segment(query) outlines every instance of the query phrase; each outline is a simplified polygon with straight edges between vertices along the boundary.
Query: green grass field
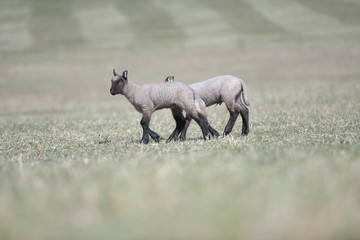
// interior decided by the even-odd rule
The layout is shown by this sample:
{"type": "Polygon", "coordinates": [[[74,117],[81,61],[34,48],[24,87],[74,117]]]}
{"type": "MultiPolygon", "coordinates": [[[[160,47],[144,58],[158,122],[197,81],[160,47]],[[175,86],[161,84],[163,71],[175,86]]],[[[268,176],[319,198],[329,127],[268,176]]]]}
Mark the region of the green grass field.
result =
{"type": "MultiPolygon", "coordinates": [[[[181,1],[149,0],[128,1],[68,0],[59,1],[41,0],[0,0],[0,239],[275,239],[360,239],[360,0],[273,0],[181,1]],[[166,75],[174,75],[176,80],[191,83],[222,74],[236,75],[246,81],[250,102],[250,135],[241,137],[241,120],[237,122],[230,136],[208,141],[200,140],[201,132],[195,122],[190,125],[187,141],[181,142],[139,144],[141,136],[140,115],[123,96],[110,96],[109,91],[113,67],[119,72],[129,69],[129,80],[139,83],[164,81],[166,75]]],[[[175,126],[169,110],[160,110],[153,115],[151,127],[165,139],[175,126]]],[[[221,133],[228,119],[228,113],[224,105],[208,108],[209,122],[221,133]]]]}

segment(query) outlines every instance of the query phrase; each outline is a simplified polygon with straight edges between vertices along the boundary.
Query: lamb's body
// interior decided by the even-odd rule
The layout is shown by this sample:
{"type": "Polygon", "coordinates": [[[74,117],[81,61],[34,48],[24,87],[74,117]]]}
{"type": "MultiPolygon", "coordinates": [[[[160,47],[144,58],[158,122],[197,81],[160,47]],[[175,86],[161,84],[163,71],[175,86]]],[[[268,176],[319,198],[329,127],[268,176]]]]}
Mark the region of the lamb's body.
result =
{"type": "Polygon", "coordinates": [[[124,87],[124,94],[136,109],[138,111],[142,113],[145,111],[154,111],[166,108],[170,108],[179,107],[182,109],[186,109],[186,111],[197,117],[199,116],[199,113],[206,117],[206,113],[204,110],[204,106],[201,106],[201,100],[197,94],[193,91],[188,91],[190,90],[188,85],[184,83],[180,82],[174,82],[173,84],[169,85],[165,83],[155,83],[138,85],[133,83],[129,82],[127,87],[124,87]],[[137,94],[140,92],[141,94],[137,94]],[[188,100],[191,99],[192,101],[188,100]]]}
{"type": "Polygon", "coordinates": [[[183,127],[185,123],[185,120],[181,113],[182,109],[198,123],[202,130],[204,139],[208,138],[210,132],[213,135],[219,134],[208,124],[206,116],[205,105],[197,93],[186,84],[179,82],[174,83],[170,86],[165,83],[160,83],[144,84],[140,85],[132,83],[127,79],[127,71],[124,71],[122,76],[118,75],[114,70],[113,72],[114,76],[111,81],[112,83],[110,91],[111,95],[121,94],[125,96],[135,108],[139,112],[143,115],[141,122],[143,129],[143,136],[141,142],[145,144],[149,142],[149,136],[158,142],[160,138],[158,134],[151,130],[149,126],[152,113],[157,110],[165,108],[171,108],[174,118],[177,122],[176,131],[180,131],[183,127]]]}
{"type": "Polygon", "coordinates": [[[249,106],[247,99],[247,94],[245,89],[245,85],[243,81],[236,77],[229,75],[225,75],[223,76],[219,76],[200,82],[188,85],[197,92],[202,100],[205,102],[206,106],[210,106],[216,104],[220,104],[224,102],[228,108],[232,109],[236,106],[234,106],[238,100],[242,101],[243,100],[245,105],[249,106]],[[242,90],[244,94],[242,100],[240,97],[242,90]]]}
{"type": "MultiPolygon", "coordinates": [[[[204,102],[206,106],[210,106],[216,104],[221,104],[224,102],[230,114],[229,120],[224,130],[224,136],[231,132],[234,125],[239,114],[241,115],[243,123],[242,134],[247,135],[249,131],[249,109],[248,109],[250,105],[247,99],[247,95],[246,86],[244,82],[240,79],[236,77],[229,75],[225,75],[221,76],[218,76],[201,82],[195,83],[189,85],[200,97],[204,102]]],[[[188,116],[186,116],[187,121],[181,133],[180,138],[184,140],[186,137],[186,132],[190,122],[191,118],[188,116]]],[[[177,139],[178,132],[175,129],[168,139],[168,141],[177,139]]],[[[174,83],[168,84],[170,85],[174,83]]]]}

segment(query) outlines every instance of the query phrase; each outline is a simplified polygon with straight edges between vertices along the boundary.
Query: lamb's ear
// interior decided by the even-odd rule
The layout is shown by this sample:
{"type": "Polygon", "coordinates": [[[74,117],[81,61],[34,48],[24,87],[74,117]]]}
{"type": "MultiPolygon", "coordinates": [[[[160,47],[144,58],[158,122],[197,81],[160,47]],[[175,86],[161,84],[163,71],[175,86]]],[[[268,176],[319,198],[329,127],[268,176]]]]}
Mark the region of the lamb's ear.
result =
{"type": "Polygon", "coordinates": [[[128,77],[128,70],[125,70],[122,75],[122,76],[126,81],[128,77]]]}
{"type": "Polygon", "coordinates": [[[115,76],[119,76],[116,72],[114,68],[113,70],[113,75],[115,76]]]}

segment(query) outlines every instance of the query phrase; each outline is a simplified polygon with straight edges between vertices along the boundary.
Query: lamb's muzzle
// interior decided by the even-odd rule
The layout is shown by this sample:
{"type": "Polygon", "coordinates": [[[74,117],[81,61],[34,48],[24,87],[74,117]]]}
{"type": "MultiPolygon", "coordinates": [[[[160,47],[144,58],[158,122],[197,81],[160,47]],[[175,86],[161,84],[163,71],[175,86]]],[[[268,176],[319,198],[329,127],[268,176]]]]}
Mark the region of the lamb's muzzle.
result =
{"type": "Polygon", "coordinates": [[[121,94],[122,89],[124,85],[127,80],[128,71],[126,69],[122,74],[122,76],[116,73],[115,69],[113,69],[113,75],[114,75],[112,79],[111,78],[111,83],[110,94],[112,95],[121,94]]]}

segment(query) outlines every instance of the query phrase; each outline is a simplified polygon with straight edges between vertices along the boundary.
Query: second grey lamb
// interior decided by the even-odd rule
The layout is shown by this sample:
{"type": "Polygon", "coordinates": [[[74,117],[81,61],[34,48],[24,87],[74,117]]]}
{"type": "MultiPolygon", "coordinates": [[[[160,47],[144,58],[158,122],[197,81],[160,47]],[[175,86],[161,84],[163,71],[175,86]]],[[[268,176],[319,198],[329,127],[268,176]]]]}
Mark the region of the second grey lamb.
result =
{"type": "MultiPolygon", "coordinates": [[[[242,134],[246,136],[249,132],[249,110],[250,104],[247,97],[247,90],[244,81],[234,76],[228,75],[222,75],[200,82],[188,85],[201,97],[207,107],[216,104],[221,104],[224,102],[229,112],[230,116],[224,130],[223,135],[229,135],[240,113],[243,125],[242,128],[242,134]]],[[[181,141],[186,139],[186,133],[192,117],[186,114],[186,122],[183,129],[179,131],[179,127],[177,127],[166,141],[176,140],[180,137],[181,141]]],[[[171,82],[172,85],[174,81],[173,75],[166,78],[165,82],[171,82]]]]}

